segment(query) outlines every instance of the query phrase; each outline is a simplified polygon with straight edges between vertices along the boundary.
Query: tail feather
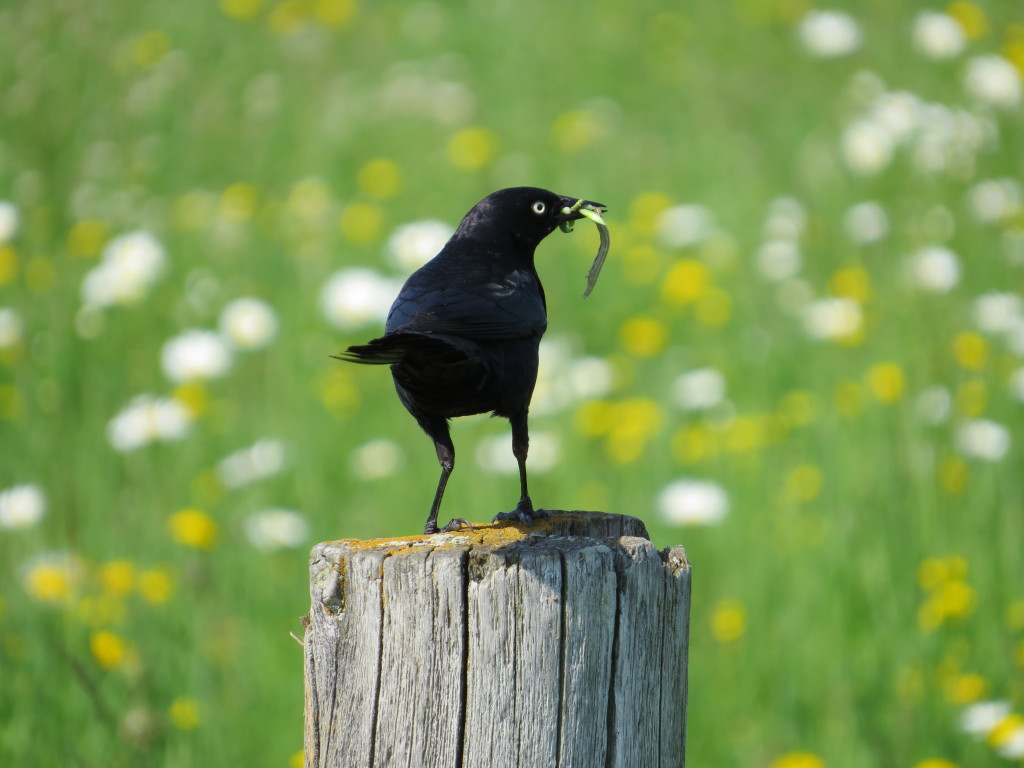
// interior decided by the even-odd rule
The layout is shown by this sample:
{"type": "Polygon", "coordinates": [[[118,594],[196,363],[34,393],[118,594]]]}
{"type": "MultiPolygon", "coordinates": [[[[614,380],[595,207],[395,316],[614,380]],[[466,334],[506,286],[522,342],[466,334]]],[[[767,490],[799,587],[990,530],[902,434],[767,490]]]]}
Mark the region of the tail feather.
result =
{"type": "Polygon", "coordinates": [[[428,359],[436,363],[456,363],[467,359],[467,350],[457,347],[457,340],[453,339],[454,344],[442,337],[411,333],[394,333],[372,340],[365,344],[351,346],[335,358],[344,361],[372,365],[393,365],[411,358],[428,359]]]}

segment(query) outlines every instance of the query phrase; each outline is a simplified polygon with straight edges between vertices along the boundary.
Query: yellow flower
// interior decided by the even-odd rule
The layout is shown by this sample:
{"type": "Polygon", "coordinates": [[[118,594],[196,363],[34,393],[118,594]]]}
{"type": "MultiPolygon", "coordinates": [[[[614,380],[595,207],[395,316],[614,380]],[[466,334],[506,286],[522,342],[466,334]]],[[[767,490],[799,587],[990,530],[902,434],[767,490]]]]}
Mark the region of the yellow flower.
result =
{"type": "Polygon", "coordinates": [[[785,395],[780,404],[780,411],[782,416],[788,424],[795,427],[806,426],[812,423],[816,415],[817,406],[815,393],[807,390],[794,390],[785,395]]]}
{"type": "Polygon", "coordinates": [[[1006,743],[1016,732],[1024,727],[1024,716],[1015,713],[1011,713],[998,723],[986,738],[987,742],[993,746],[998,747],[1006,743]]]}
{"type": "Polygon", "coordinates": [[[103,630],[92,633],[90,640],[90,649],[93,656],[99,665],[105,669],[113,669],[124,661],[127,651],[127,644],[121,637],[107,630],[103,630]]]}
{"type": "Polygon", "coordinates": [[[718,327],[727,323],[731,316],[732,301],[727,293],[719,289],[712,287],[704,292],[697,300],[695,306],[695,318],[703,325],[707,327],[718,327]]]}
{"type": "Polygon", "coordinates": [[[770,768],[825,768],[825,764],[822,758],[814,754],[805,752],[793,752],[781,756],[771,763],[770,768]]]}
{"type": "Polygon", "coordinates": [[[1018,632],[1024,629],[1024,599],[1017,599],[1010,602],[1006,609],[1006,623],[1009,630],[1013,632],[1018,632]]]}
{"type": "Polygon", "coordinates": [[[171,41],[167,34],[159,30],[154,30],[143,34],[134,40],[131,46],[131,55],[133,63],[140,68],[148,68],[164,57],[171,49],[171,41]]]}
{"type": "Polygon", "coordinates": [[[317,391],[321,401],[329,412],[338,419],[345,419],[350,417],[360,405],[361,397],[354,378],[351,372],[340,366],[326,368],[324,372],[319,378],[317,391]]]}
{"type": "Polygon", "coordinates": [[[196,509],[183,509],[173,514],[169,520],[169,526],[172,537],[179,544],[200,549],[212,549],[215,544],[218,530],[216,524],[211,517],[204,512],[196,509]]]}
{"type": "Polygon", "coordinates": [[[564,112],[556,118],[551,129],[551,134],[555,147],[559,150],[566,153],[575,153],[583,150],[604,138],[607,132],[606,127],[598,115],[589,110],[581,109],[564,112]]]}
{"type": "Polygon", "coordinates": [[[987,405],[988,395],[986,382],[982,379],[972,379],[963,383],[958,389],[955,396],[956,409],[959,414],[971,418],[975,418],[983,414],[987,405]]]}
{"type": "Polygon", "coordinates": [[[159,568],[155,568],[140,572],[137,580],[138,592],[146,602],[156,605],[166,603],[169,599],[173,590],[173,582],[169,572],[159,568]]]}
{"type": "Polygon", "coordinates": [[[22,412],[24,405],[24,401],[22,396],[18,389],[12,385],[0,385],[0,417],[8,420],[12,420],[22,412]]]}
{"type": "Polygon", "coordinates": [[[125,560],[115,560],[105,564],[100,568],[98,576],[100,584],[107,593],[118,596],[128,595],[133,589],[135,584],[135,567],[132,562],[125,560]]]}
{"type": "Polygon", "coordinates": [[[836,387],[834,396],[837,410],[844,418],[855,418],[863,412],[863,398],[862,387],[856,382],[848,379],[840,382],[836,387]]]}
{"type": "Polygon", "coordinates": [[[620,340],[626,351],[637,357],[655,357],[663,351],[668,342],[668,330],[662,322],[648,316],[636,316],[626,321],[620,331],[620,340]]]}
{"type": "Polygon", "coordinates": [[[218,206],[219,215],[229,221],[239,223],[250,220],[255,212],[258,202],[258,192],[254,186],[244,183],[235,183],[226,189],[221,196],[218,206]]]}
{"type": "Polygon", "coordinates": [[[831,293],[835,296],[851,299],[860,303],[866,302],[870,297],[872,292],[870,277],[867,271],[861,267],[849,267],[838,270],[832,277],[829,285],[831,293]]]}
{"type": "Polygon", "coordinates": [[[91,596],[83,598],[76,607],[77,613],[87,625],[96,627],[121,624],[124,620],[126,612],[124,602],[121,596],[107,593],[96,596],[91,596]]]}
{"type": "Polygon", "coordinates": [[[97,255],[109,236],[109,228],[105,222],[98,220],[87,219],[74,223],[68,235],[68,249],[73,256],[80,257],[85,257],[97,255]]]}
{"type": "Polygon", "coordinates": [[[308,18],[308,4],[303,0],[283,0],[274,7],[269,16],[268,23],[271,30],[280,35],[289,35],[298,31],[306,25],[308,18]]]}
{"type": "Polygon", "coordinates": [[[347,27],[355,14],[357,7],[356,0],[313,0],[313,14],[316,19],[326,26],[337,28],[347,27]]]}
{"type": "Polygon", "coordinates": [[[177,728],[185,730],[193,729],[199,724],[199,709],[198,704],[195,699],[183,697],[180,697],[173,700],[169,708],[169,714],[171,721],[177,728]]]}
{"type": "Polygon", "coordinates": [[[988,354],[988,342],[980,335],[973,332],[960,332],[953,340],[953,351],[955,359],[960,366],[969,370],[977,370],[983,368],[987,360],[988,354]]]}
{"type": "Polygon", "coordinates": [[[717,455],[718,449],[716,435],[706,424],[698,423],[682,427],[674,434],[671,445],[672,454],[677,461],[682,464],[692,464],[717,455]]]}
{"type": "Polygon", "coordinates": [[[953,580],[945,583],[937,590],[934,597],[943,615],[948,618],[964,618],[973,612],[976,602],[976,591],[965,582],[960,580],[953,580]]]}
{"type": "Polygon", "coordinates": [[[0,286],[4,286],[10,284],[17,278],[19,271],[19,263],[17,255],[13,248],[8,246],[0,247],[0,286]]]}
{"type": "Polygon", "coordinates": [[[622,465],[637,460],[642,453],[648,441],[660,431],[663,418],[662,410],[656,402],[647,398],[630,398],[613,406],[614,412],[608,432],[606,448],[611,459],[622,465]]]}
{"type": "Polygon", "coordinates": [[[33,565],[25,575],[25,584],[29,595],[40,602],[49,603],[67,603],[82,577],[82,565],[73,558],[58,556],[40,561],[33,565]]]}
{"type": "Polygon", "coordinates": [[[39,256],[33,256],[26,261],[24,267],[24,276],[25,284],[29,291],[36,294],[42,293],[51,288],[55,280],[56,272],[52,260],[39,256]]]}
{"type": "Polygon", "coordinates": [[[714,608],[711,619],[711,631],[716,640],[722,643],[734,642],[746,632],[746,612],[745,607],[741,601],[734,599],[725,599],[718,602],[714,608]]]}
{"type": "Polygon", "coordinates": [[[902,397],[905,387],[904,375],[899,365],[893,362],[877,363],[868,370],[868,386],[875,398],[882,403],[889,404],[895,403],[902,397]]]}
{"type": "Polygon", "coordinates": [[[988,684],[979,674],[954,674],[945,684],[946,697],[949,702],[958,705],[965,705],[979,700],[987,694],[988,684]]]}
{"type": "Polygon", "coordinates": [[[385,159],[376,159],[370,161],[363,166],[358,173],[357,182],[361,190],[368,195],[378,198],[385,198],[394,196],[400,189],[402,184],[402,174],[400,168],[395,162],[385,159]]]}
{"type": "Polygon", "coordinates": [[[262,0],[221,0],[220,3],[221,10],[228,16],[237,20],[245,20],[250,19],[257,15],[263,6],[262,0]]]}
{"type": "Polygon", "coordinates": [[[613,424],[615,416],[615,408],[613,404],[604,400],[590,400],[583,403],[575,413],[574,422],[578,431],[585,436],[596,437],[607,433],[613,424]]]}
{"type": "Polygon", "coordinates": [[[657,227],[658,220],[662,213],[672,205],[672,200],[664,194],[653,192],[645,192],[637,196],[629,206],[629,220],[632,227],[638,234],[648,236],[653,235],[657,227]]]}
{"type": "Polygon", "coordinates": [[[176,387],[173,392],[173,398],[185,406],[192,416],[195,417],[206,411],[209,405],[209,393],[203,384],[199,382],[190,382],[176,387]]]}
{"type": "Polygon", "coordinates": [[[710,282],[710,272],[708,268],[703,262],[693,259],[683,259],[678,261],[670,268],[663,281],[661,288],[662,299],[668,306],[683,306],[697,301],[708,289],[710,282]]]}
{"type": "Polygon", "coordinates": [[[488,129],[477,127],[472,127],[457,132],[450,141],[448,147],[448,155],[450,160],[455,167],[464,171],[476,171],[489,164],[494,158],[497,151],[498,141],[496,134],[488,129]]]}
{"type": "Polygon", "coordinates": [[[810,464],[806,464],[797,467],[791,471],[786,480],[786,492],[789,497],[799,502],[809,502],[818,496],[823,485],[823,474],[819,468],[810,464]]]}
{"type": "Polygon", "coordinates": [[[977,39],[985,34],[988,28],[988,21],[985,12],[976,4],[962,0],[958,0],[948,5],[947,14],[955,19],[963,29],[966,37],[971,40],[977,39]]]}
{"type": "Polygon", "coordinates": [[[305,764],[305,757],[304,750],[299,750],[293,754],[289,760],[289,768],[302,768],[305,764]]]}
{"type": "Polygon", "coordinates": [[[956,764],[944,759],[932,758],[921,761],[914,766],[914,768],[959,768],[956,764]]]}
{"type": "Polygon", "coordinates": [[[940,465],[938,474],[940,486],[950,495],[958,495],[963,492],[968,480],[968,467],[966,462],[958,457],[944,460],[940,465]]]}
{"type": "Polygon", "coordinates": [[[382,228],[383,214],[380,208],[373,204],[356,202],[350,204],[342,211],[339,221],[339,227],[341,232],[350,242],[360,244],[371,243],[379,237],[382,228]]]}
{"type": "Polygon", "coordinates": [[[740,415],[733,418],[725,434],[725,446],[728,451],[734,453],[745,453],[763,448],[767,440],[764,420],[757,417],[740,415]]]}

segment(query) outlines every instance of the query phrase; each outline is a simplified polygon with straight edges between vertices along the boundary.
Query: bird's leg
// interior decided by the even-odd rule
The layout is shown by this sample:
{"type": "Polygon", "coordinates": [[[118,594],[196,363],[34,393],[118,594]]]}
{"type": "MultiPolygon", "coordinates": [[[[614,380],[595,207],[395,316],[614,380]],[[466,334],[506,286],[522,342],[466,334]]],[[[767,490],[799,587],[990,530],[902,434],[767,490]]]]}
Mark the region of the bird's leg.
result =
{"type": "Polygon", "coordinates": [[[439,509],[448,479],[454,467],[454,446],[447,432],[447,425],[445,425],[444,434],[434,438],[435,447],[439,463],[441,467],[441,473],[432,506],[423,532],[428,535],[440,532],[448,532],[465,527],[472,527],[468,521],[462,518],[453,519],[442,530],[437,527],[437,518],[439,509]]]}
{"type": "Polygon", "coordinates": [[[525,411],[509,419],[512,429],[512,444],[513,452],[518,464],[521,489],[521,496],[514,511],[497,514],[492,522],[507,520],[518,520],[527,525],[531,525],[534,519],[547,516],[547,511],[535,509],[529,496],[526,465],[529,443],[527,414],[525,411]]]}

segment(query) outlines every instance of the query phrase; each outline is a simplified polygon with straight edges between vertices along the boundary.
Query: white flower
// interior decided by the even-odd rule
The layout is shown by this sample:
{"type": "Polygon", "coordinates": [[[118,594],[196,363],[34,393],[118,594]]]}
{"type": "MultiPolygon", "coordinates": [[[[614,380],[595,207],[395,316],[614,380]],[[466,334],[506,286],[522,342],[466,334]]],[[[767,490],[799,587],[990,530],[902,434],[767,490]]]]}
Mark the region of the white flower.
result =
{"type": "Polygon", "coordinates": [[[841,151],[844,162],[851,171],[860,175],[874,175],[886,169],[892,160],[893,152],[893,140],[889,133],[877,123],[866,120],[861,120],[852,124],[844,131],[841,142],[841,151]]]}
{"type": "Polygon", "coordinates": [[[903,143],[913,135],[920,125],[922,108],[921,100],[915,95],[906,91],[881,93],[872,103],[870,113],[870,121],[880,126],[894,143],[903,143]]]}
{"type": "Polygon", "coordinates": [[[0,201],[0,246],[12,240],[18,230],[20,219],[20,215],[18,207],[13,203],[9,201],[0,201]]]}
{"type": "Polygon", "coordinates": [[[701,480],[679,479],[666,486],[658,496],[657,506],[662,519],[669,523],[681,525],[705,525],[720,523],[729,512],[729,501],[725,490],[715,482],[701,480]]]}
{"type": "Polygon", "coordinates": [[[171,398],[157,398],[150,395],[140,395],[110,421],[107,428],[108,440],[115,449],[122,452],[132,451],[154,441],[169,441],[183,438],[190,428],[193,418],[189,410],[178,400],[171,398]]]}
{"type": "Polygon", "coordinates": [[[685,373],[677,377],[673,385],[673,389],[676,401],[681,408],[688,411],[709,409],[719,404],[724,400],[726,392],[726,381],[721,372],[712,368],[700,368],[685,373]]]}
{"type": "Polygon", "coordinates": [[[974,300],[973,309],[974,321],[978,328],[984,332],[995,334],[1012,332],[1024,319],[1024,302],[1018,294],[994,292],[981,295],[974,300]]]}
{"type": "Polygon", "coordinates": [[[443,247],[454,232],[452,225],[436,220],[423,220],[402,225],[396,228],[386,243],[387,252],[390,263],[404,271],[412,271],[420,267],[435,256],[443,247]]]}
{"type": "Polygon", "coordinates": [[[763,236],[768,240],[788,240],[795,241],[800,238],[806,225],[807,214],[803,205],[795,197],[783,196],[772,200],[769,206],[769,210],[763,228],[763,236]]]}
{"type": "Polygon", "coordinates": [[[952,398],[949,390],[941,386],[933,386],[926,389],[919,394],[915,403],[915,410],[918,417],[922,422],[931,425],[938,425],[944,423],[950,416],[952,409],[952,398]]]}
{"type": "Polygon", "coordinates": [[[219,462],[217,466],[217,474],[224,486],[231,488],[237,488],[276,474],[282,470],[285,462],[285,446],[280,440],[270,439],[263,439],[251,446],[232,453],[219,462]]]}
{"type": "Polygon", "coordinates": [[[986,701],[969,705],[961,712],[960,725],[961,729],[979,739],[983,739],[1001,722],[1010,714],[1011,710],[1010,704],[1005,701],[986,701]]]}
{"type": "Polygon", "coordinates": [[[703,206],[694,204],[685,204],[671,207],[660,214],[656,223],[657,237],[662,245],[669,248],[682,248],[702,242],[712,233],[714,224],[711,212],[703,206]]]}
{"type": "MultiPolygon", "coordinates": [[[[509,475],[518,474],[518,464],[512,452],[511,432],[482,438],[477,446],[476,458],[480,467],[487,471],[509,475]]],[[[530,433],[530,441],[528,466],[531,474],[540,474],[548,472],[558,464],[561,458],[560,442],[557,435],[546,432],[530,433]]]]}
{"type": "Polygon", "coordinates": [[[165,342],[161,354],[161,360],[164,373],[173,382],[184,382],[199,381],[221,377],[229,370],[232,360],[231,348],[217,332],[201,330],[189,330],[165,342]]]}
{"type": "Polygon", "coordinates": [[[1019,760],[1024,757],[1024,726],[1018,726],[998,742],[997,752],[1004,758],[1012,760],[1019,760]]]}
{"type": "Polygon", "coordinates": [[[163,272],[166,259],[163,247],[150,233],[137,231],[114,238],[105,248],[100,263],[86,274],[82,286],[83,301],[89,306],[104,307],[116,304],[126,305],[135,304],[142,300],[163,272]]]}
{"type": "Polygon", "coordinates": [[[963,422],[957,431],[956,440],[958,450],[964,457],[984,461],[994,462],[1002,459],[1010,449],[1011,437],[1009,430],[1004,426],[993,421],[985,419],[976,419],[963,422]]]}
{"type": "Polygon", "coordinates": [[[949,59],[961,53],[967,43],[963,29],[955,19],[946,14],[928,10],[918,13],[913,22],[912,37],[915,48],[929,58],[937,60],[949,59]]]}
{"type": "Polygon", "coordinates": [[[32,484],[25,484],[9,488],[0,493],[0,528],[9,529],[24,529],[37,525],[44,515],[46,508],[46,498],[44,492],[39,486],[32,484]]]}
{"type": "Polygon", "coordinates": [[[787,239],[777,239],[765,242],[758,249],[755,257],[758,270],[763,278],[772,282],[781,282],[793,277],[801,270],[802,260],[800,250],[796,243],[787,239]]]}
{"type": "Polygon", "coordinates": [[[252,545],[259,549],[267,551],[299,547],[307,541],[309,534],[309,527],[307,521],[300,513],[285,509],[268,509],[248,515],[244,524],[246,533],[252,545]]]}
{"type": "Polygon", "coordinates": [[[860,47],[862,38],[859,24],[848,14],[838,11],[810,11],[800,22],[798,32],[799,39],[807,51],[814,56],[824,58],[832,58],[848,55],[860,47]]]}
{"type": "Polygon", "coordinates": [[[384,439],[378,439],[369,442],[358,448],[351,454],[351,465],[355,474],[362,479],[373,480],[392,476],[400,469],[403,462],[403,454],[398,444],[390,440],[384,439]]]}
{"type": "Polygon", "coordinates": [[[1008,388],[1011,395],[1020,402],[1024,402],[1024,366],[1015,370],[1011,375],[1008,384],[1008,388]]]}
{"type": "Polygon", "coordinates": [[[849,337],[855,334],[861,329],[863,321],[861,306],[855,301],[844,298],[827,298],[817,300],[807,305],[801,313],[805,330],[812,338],[833,340],[849,337]]]}
{"type": "Polygon", "coordinates": [[[17,345],[22,341],[23,335],[23,322],[18,312],[11,308],[5,307],[0,307],[0,349],[6,349],[11,348],[17,345]]]}
{"type": "Polygon", "coordinates": [[[1001,178],[982,181],[972,186],[967,192],[967,203],[972,214],[977,221],[988,224],[1007,220],[1018,214],[1022,207],[1022,193],[1020,184],[1012,178],[1001,178]]]}
{"type": "Polygon", "coordinates": [[[990,54],[972,58],[968,60],[964,70],[964,84],[969,94],[996,107],[1003,108],[1014,108],[1021,102],[1021,81],[1019,73],[1011,62],[998,55],[990,54]]]}
{"type": "Polygon", "coordinates": [[[219,324],[221,334],[236,348],[249,350],[262,348],[269,344],[276,335],[278,328],[278,321],[273,309],[265,302],[256,298],[242,298],[229,303],[221,313],[219,324]]]}
{"type": "Polygon", "coordinates": [[[883,207],[878,202],[868,201],[853,205],[845,213],[843,223],[844,230],[851,241],[859,245],[867,245],[879,241],[887,235],[889,230],[889,224],[887,215],[883,207]]]}
{"type": "Polygon", "coordinates": [[[387,278],[372,270],[365,268],[347,268],[334,273],[323,288],[320,298],[321,309],[329,323],[341,330],[351,330],[376,322],[383,323],[402,284],[387,278]]]}
{"type": "Polygon", "coordinates": [[[612,390],[614,379],[614,369],[606,359],[595,357],[571,358],[568,346],[559,340],[545,340],[541,342],[540,366],[530,412],[538,415],[555,413],[568,406],[589,398],[602,397],[612,390]]]}
{"type": "Polygon", "coordinates": [[[939,246],[927,246],[908,257],[906,265],[907,275],[913,285],[923,290],[934,293],[947,293],[960,282],[960,264],[956,255],[947,248],[939,246]]]}

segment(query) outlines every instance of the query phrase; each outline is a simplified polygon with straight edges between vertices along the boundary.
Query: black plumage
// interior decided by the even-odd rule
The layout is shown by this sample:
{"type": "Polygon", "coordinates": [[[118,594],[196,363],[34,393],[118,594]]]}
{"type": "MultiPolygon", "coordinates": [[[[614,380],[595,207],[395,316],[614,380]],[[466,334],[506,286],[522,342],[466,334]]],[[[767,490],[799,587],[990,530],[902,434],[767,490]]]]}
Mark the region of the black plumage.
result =
{"type": "MultiPolygon", "coordinates": [[[[389,312],[384,336],[348,349],[338,357],[351,362],[390,365],[399,399],[433,441],[442,472],[424,531],[436,533],[438,509],[456,456],[447,421],[453,417],[489,412],[509,420],[512,430],[512,447],[519,466],[521,498],[513,511],[500,514],[494,519],[518,519],[527,523],[544,512],[534,508],[527,489],[528,411],[537,376],[539,342],[547,327],[545,295],[533,261],[536,246],[561,223],[582,218],[577,200],[531,186],[500,190],[483,199],[469,211],[439,254],[408,278],[389,312]]],[[[460,518],[451,521],[443,530],[452,530],[469,523],[460,518]]],[[[605,206],[584,200],[583,207],[602,212],[605,206]]]]}

